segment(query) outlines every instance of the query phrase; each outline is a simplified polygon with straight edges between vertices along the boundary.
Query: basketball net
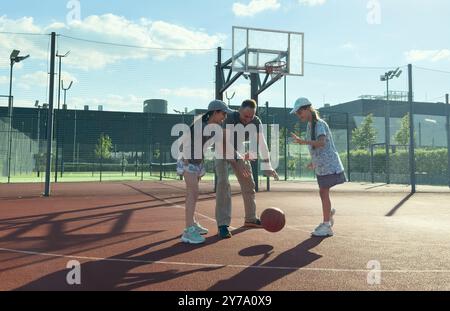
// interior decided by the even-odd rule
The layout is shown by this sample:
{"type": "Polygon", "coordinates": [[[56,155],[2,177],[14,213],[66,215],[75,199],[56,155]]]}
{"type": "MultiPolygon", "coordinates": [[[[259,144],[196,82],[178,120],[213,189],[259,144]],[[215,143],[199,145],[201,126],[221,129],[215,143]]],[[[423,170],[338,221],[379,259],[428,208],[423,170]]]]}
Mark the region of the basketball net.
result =
{"type": "Polygon", "coordinates": [[[275,78],[281,74],[281,75],[285,75],[286,63],[287,62],[281,61],[273,61],[265,64],[265,69],[267,74],[270,74],[272,78],[275,78]]]}

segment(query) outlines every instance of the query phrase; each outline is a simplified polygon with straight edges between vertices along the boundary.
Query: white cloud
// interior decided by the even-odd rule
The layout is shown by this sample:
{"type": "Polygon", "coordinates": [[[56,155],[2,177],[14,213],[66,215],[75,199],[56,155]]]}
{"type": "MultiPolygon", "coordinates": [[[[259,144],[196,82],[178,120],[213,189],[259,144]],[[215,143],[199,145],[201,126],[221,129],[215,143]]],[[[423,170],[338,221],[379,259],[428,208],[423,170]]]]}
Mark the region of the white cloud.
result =
{"type": "Polygon", "coordinates": [[[236,16],[242,17],[253,16],[264,11],[271,10],[278,10],[281,5],[277,0],[251,0],[249,4],[243,4],[238,2],[234,3],[232,8],[233,12],[236,16]]]}
{"type": "Polygon", "coordinates": [[[249,98],[250,94],[250,84],[244,84],[240,83],[242,84],[236,84],[232,86],[227,90],[228,94],[231,97],[235,92],[235,98],[249,98]]]}
{"type": "MultiPolygon", "coordinates": [[[[47,87],[48,83],[49,76],[47,72],[41,71],[37,71],[32,73],[26,74],[21,76],[18,80],[19,81],[18,86],[25,90],[29,90],[33,88],[40,88],[47,87]]],[[[67,72],[63,71],[61,76],[62,76],[63,81],[71,81],[78,82],[78,80],[71,74],[67,72]]],[[[57,86],[57,81],[55,81],[55,86],[57,86]]],[[[55,80],[58,78],[56,76],[55,80]]]]}
{"type": "Polygon", "coordinates": [[[309,6],[319,6],[325,4],[326,0],[298,0],[299,4],[309,6]]]}
{"type": "Polygon", "coordinates": [[[35,33],[39,33],[43,30],[38,26],[36,24],[35,26],[33,17],[23,17],[16,20],[14,20],[8,19],[6,15],[2,15],[4,16],[0,16],[0,30],[3,31],[13,31],[18,32],[35,33]]]}
{"type": "Polygon", "coordinates": [[[421,61],[438,62],[442,60],[450,60],[450,49],[443,49],[441,50],[412,50],[405,52],[405,55],[407,62],[417,62],[421,61]]]}
{"type": "MultiPolygon", "coordinates": [[[[209,34],[203,30],[189,29],[182,26],[160,21],[153,21],[143,18],[138,21],[131,21],[124,17],[111,14],[87,16],[83,21],[71,23],[70,27],[62,22],[53,22],[46,26],[36,25],[32,17],[26,17],[19,19],[9,19],[5,16],[0,16],[0,31],[6,31],[40,33],[47,33],[51,31],[55,31],[64,35],[95,41],[116,43],[132,47],[115,46],[77,40],[65,37],[58,37],[59,50],[72,50],[71,55],[65,60],[65,64],[75,68],[84,70],[101,69],[108,65],[125,60],[152,58],[158,60],[163,60],[169,57],[183,57],[188,54],[202,54],[223,44],[226,38],[224,34],[209,34]]],[[[0,50],[9,52],[19,45],[24,53],[28,53],[35,59],[47,60],[48,54],[48,37],[40,36],[25,36],[0,34],[0,50]]],[[[0,54],[1,59],[10,56],[0,54]]]]}
{"type": "Polygon", "coordinates": [[[356,49],[356,45],[354,43],[350,42],[347,42],[345,43],[340,46],[341,49],[346,50],[354,50],[356,49]]]}
{"type": "Polygon", "coordinates": [[[51,31],[55,31],[63,29],[69,29],[69,27],[63,23],[59,22],[55,22],[45,27],[45,30],[46,32],[51,31]]]}
{"type": "MultiPolygon", "coordinates": [[[[32,58],[41,59],[47,59],[47,49],[49,40],[43,36],[23,36],[8,34],[0,34],[0,66],[9,66],[9,57],[12,50],[16,49],[20,49],[22,55],[31,54],[32,58]]],[[[36,34],[41,33],[42,29],[38,26],[34,24],[34,19],[31,17],[25,17],[14,20],[10,19],[3,15],[4,16],[0,16],[0,31],[9,32],[7,31],[16,32],[20,32],[36,34]]],[[[22,63],[14,65],[18,69],[22,67],[22,63]]]]}
{"type": "Polygon", "coordinates": [[[9,82],[9,77],[5,76],[0,76],[0,84],[8,84],[9,82]]]}
{"type": "Polygon", "coordinates": [[[18,78],[18,86],[23,89],[28,90],[32,88],[32,87],[37,88],[39,88],[46,87],[48,82],[48,76],[47,72],[41,71],[37,71],[33,73],[26,74],[18,78]]]}
{"type": "Polygon", "coordinates": [[[106,66],[123,60],[152,58],[158,60],[164,60],[170,57],[183,57],[188,54],[201,54],[222,44],[225,39],[225,35],[210,35],[203,31],[188,29],[184,27],[162,21],[152,21],[142,18],[137,22],[131,21],[123,17],[111,14],[107,14],[99,16],[95,15],[87,17],[83,21],[72,23],[69,31],[64,32],[71,36],[85,38],[89,40],[116,43],[133,47],[121,47],[76,41],[63,37],[66,49],[72,50],[72,55],[66,60],[68,65],[87,70],[92,69],[100,69],[106,66]]]}

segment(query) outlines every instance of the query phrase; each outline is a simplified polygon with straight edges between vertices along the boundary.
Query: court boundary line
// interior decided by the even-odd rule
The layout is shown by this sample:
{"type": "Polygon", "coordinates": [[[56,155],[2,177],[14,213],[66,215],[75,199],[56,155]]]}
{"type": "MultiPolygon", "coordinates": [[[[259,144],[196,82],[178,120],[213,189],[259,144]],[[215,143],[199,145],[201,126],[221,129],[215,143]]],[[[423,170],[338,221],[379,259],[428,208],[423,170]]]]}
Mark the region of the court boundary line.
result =
{"type": "Polygon", "coordinates": [[[0,252],[24,254],[34,256],[38,256],[70,259],[75,260],[99,261],[112,262],[135,263],[166,265],[187,266],[219,268],[251,269],[272,270],[304,271],[315,272],[329,272],[368,273],[372,272],[389,273],[418,273],[422,274],[429,273],[450,273],[450,270],[435,270],[391,269],[381,270],[373,269],[350,269],[328,268],[318,268],[296,267],[270,266],[239,265],[237,264],[221,264],[199,263],[180,262],[174,261],[156,261],[118,258],[108,258],[85,256],[68,255],[48,253],[0,248],[0,252]]]}

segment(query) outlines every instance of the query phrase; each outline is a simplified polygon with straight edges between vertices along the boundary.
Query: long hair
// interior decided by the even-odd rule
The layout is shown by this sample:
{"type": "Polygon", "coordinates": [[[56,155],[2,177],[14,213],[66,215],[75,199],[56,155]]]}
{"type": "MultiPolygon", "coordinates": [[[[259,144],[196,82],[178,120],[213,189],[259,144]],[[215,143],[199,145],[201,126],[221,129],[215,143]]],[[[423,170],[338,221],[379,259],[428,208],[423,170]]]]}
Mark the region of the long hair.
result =
{"type": "MultiPolygon", "coordinates": [[[[310,111],[312,115],[311,130],[311,140],[314,141],[316,140],[316,126],[319,119],[320,121],[320,117],[319,112],[312,107],[310,107],[309,110],[310,111]]],[[[312,149],[315,149],[315,147],[312,147],[312,149]]]]}
{"type": "Polygon", "coordinates": [[[193,128],[195,123],[198,122],[207,123],[212,115],[216,112],[214,111],[210,111],[200,116],[195,117],[193,121],[190,126],[191,130],[193,128]]]}

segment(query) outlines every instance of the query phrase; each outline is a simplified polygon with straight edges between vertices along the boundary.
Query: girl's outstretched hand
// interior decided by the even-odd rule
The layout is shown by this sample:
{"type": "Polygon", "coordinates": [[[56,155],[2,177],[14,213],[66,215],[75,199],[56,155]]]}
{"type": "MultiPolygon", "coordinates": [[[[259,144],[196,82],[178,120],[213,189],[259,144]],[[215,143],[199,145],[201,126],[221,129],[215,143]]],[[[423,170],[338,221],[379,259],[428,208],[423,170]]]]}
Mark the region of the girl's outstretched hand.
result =
{"type": "Polygon", "coordinates": [[[293,133],[291,133],[291,137],[294,139],[294,143],[300,144],[301,145],[305,145],[307,144],[305,140],[301,139],[300,137],[293,133]]]}
{"type": "Polygon", "coordinates": [[[308,164],[307,168],[311,170],[315,170],[316,166],[315,167],[314,163],[310,162],[312,163],[308,164]]]}

